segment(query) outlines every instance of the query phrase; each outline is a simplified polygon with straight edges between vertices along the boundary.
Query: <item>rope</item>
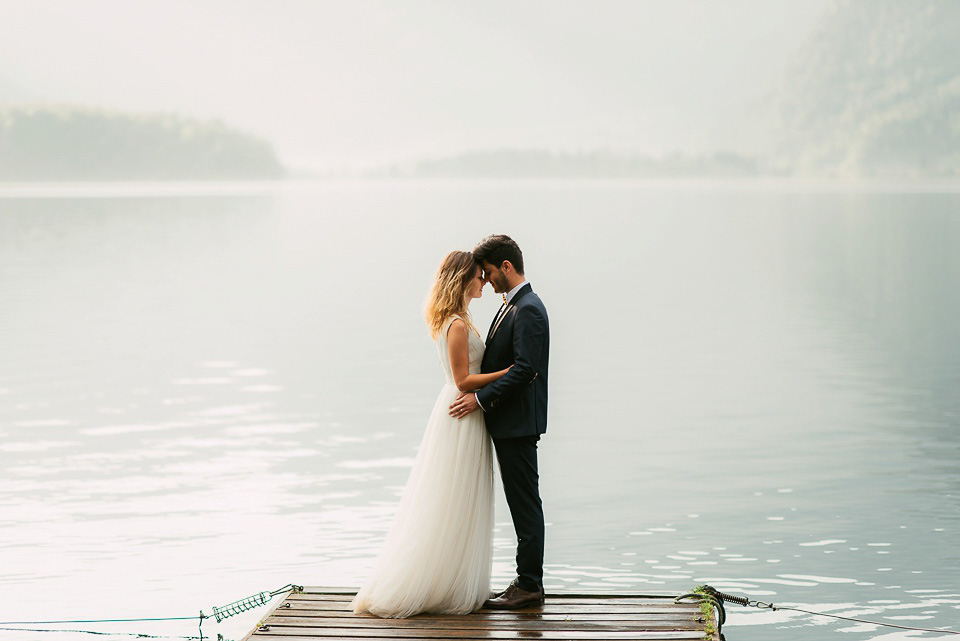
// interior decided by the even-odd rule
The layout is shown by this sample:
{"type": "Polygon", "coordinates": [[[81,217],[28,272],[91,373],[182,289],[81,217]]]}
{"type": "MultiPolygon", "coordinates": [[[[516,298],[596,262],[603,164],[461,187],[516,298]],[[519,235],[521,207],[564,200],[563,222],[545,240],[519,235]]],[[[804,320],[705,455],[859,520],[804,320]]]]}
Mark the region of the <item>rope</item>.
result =
{"type": "Polygon", "coordinates": [[[815,612],[799,608],[773,605],[762,602],[751,602],[751,605],[760,608],[767,608],[773,611],[784,610],[788,610],[800,612],[816,616],[828,617],[847,621],[870,624],[874,625],[913,631],[932,632],[946,634],[960,635],[960,631],[906,626],[851,617],[815,612]]]}
{"type": "MultiPolygon", "coordinates": [[[[204,639],[202,626],[205,619],[215,618],[218,623],[227,618],[266,604],[274,597],[287,592],[302,593],[304,587],[294,584],[288,584],[278,589],[268,592],[264,591],[226,605],[212,608],[213,615],[207,615],[201,610],[198,615],[178,617],[123,618],[103,619],[30,621],[0,621],[0,626],[19,625],[47,625],[70,624],[109,623],[148,622],[171,621],[198,620],[199,638],[204,639]]],[[[196,639],[198,637],[163,637],[137,633],[110,633],[86,630],[68,630],[28,629],[0,627],[0,630],[12,630],[46,632],[79,632],[104,635],[111,634],[116,634],[140,637],[196,639]]]]}
{"type": "Polygon", "coordinates": [[[676,604],[688,599],[693,599],[698,603],[708,603],[716,609],[718,614],[718,634],[726,618],[725,611],[723,605],[725,601],[736,603],[745,607],[750,606],[774,611],[783,610],[795,611],[815,616],[819,616],[905,630],[960,635],[960,631],[915,627],[875,621],[852,617],[816,612],[794,607],[780,606],[760,601],[751,601],[747,598],[734,596],[722,593],[708,585],[698,586],[695,592],[682,595],[675,599],[676,604]]]}
{"type": "Polygon", "coordinates": [[[699,586],[695,592],[681,595],[675,598],[674,603],[680,603],[685,600],[692,599],[698,604],[706,603],[713,607],[717,613],[717,635],[722,637],[722,627],[726,619],[723,596],[728,596],[717,592],[711,586],[699,586]]]}
{"type": "Polygon", "coordinates": [[[0,631],[19,631],[42,632],[61,632],[80,633],[110,636],[133,636],[139,638],[164,639],[183,639],[194,640],[199,638],[195,636],[185,636],[153,635],[142,633],[129,633],[107,632],[96,631],[77,629],[59,629],[53,630],[42,628],[22,628],[0,627],[0,631]]]}
{"type": "MultiPolygon", "coordinates": [[[[198,619],[197,615],[187,617],[144,618],[106,619],[74,620],[27,621],[8,621],[0,622],[0,625],[28,625],[51,624],[84,623],[103,623],[126,622],[172,621],[198,619]]],[[[205,618],[210,618],[209,615],[201,615],[205,618]]]]}

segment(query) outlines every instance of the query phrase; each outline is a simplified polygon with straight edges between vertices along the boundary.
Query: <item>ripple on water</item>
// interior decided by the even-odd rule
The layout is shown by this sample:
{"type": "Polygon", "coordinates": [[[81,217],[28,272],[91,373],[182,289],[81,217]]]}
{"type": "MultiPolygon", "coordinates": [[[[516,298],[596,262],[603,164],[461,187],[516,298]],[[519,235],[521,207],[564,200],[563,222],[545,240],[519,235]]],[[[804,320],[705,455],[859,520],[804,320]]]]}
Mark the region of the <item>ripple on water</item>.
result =
{"type": "Polygon", "coordinates": [[[176,385],[182,385],[186,386],[193,385],[224,385],[233,382],[233,378],[225,377],[184,377],[171,380],[171,384],[176,385]]]}
{"type": "Polygon", "coordinates": [[[0,452],[20,453],[29,452],[39,452],[74,447],[80,443],[76,441],[29,441],[25,442],[16,442],[0,444],[0,452]]]}
{"type": "Polygon", "coordinates": [[[284,434],[289,434],[300,433],[308,430],[317,427],[317,424],[312,422],[306,422],[302,423],[274,423],[251,425],[246,425],[224,428],[221,433],[235,435],[284,434]]]}
{"type": "Polygon", "coordinates": [[[74,422],[66,419],[36,419],[38,420],[17,421],[13,422],[13,427],[60,427],[74,425],[74,422]]]}
{"type": "Polygon", "coordinates": [[[829,577],[810,575],[782,574],[777,576],[787,579],[794,579],[802,581],[811,581],[815,584],[834,584],[855,583],[856,579],[836,577],[829,577]]]}
{"type": "Polygon", "coordinates": [[[818,541],[810,542],[804,542],[797,544],[801,547],[816,547],[832,545],[839,544],[848,542],[846,540],[836,539],[827,539],[818,541]]]}
{"type": "Polygon", "coordinates": [[[349,469],[365,469],[405,467],[409,468],[413,466],[415,459],[410,457],[396,457],[390,458],[367,460],[348,460],[337,462],[337,467],[349,469]]]}
{"type": "Polygon", "coordinates": [[[210,407],[204,409],[188,412],[187,415],[192,416],[210,417],[211,416],[239,416],[248,415],[272,406],[273,403],[261,402],[255,403],[247,403],[210,407]]]}
{"type": "Polygon", "coordinates": [[[248,377],[257,377],[273,375],[275,371],[258,368],[244,368],[235,370],[229,373],[233,376],[248,377]]]}
{"type": "Polygon", "coordinates": [[[143,432],[152,432],[165,430],[174,427],[188,427],[190,424],[180,423],[156,423],[154,424],[135,424],[113,425],[85,428],[79,430],[79,433],[89,436],[105,436],[143,432]]]}

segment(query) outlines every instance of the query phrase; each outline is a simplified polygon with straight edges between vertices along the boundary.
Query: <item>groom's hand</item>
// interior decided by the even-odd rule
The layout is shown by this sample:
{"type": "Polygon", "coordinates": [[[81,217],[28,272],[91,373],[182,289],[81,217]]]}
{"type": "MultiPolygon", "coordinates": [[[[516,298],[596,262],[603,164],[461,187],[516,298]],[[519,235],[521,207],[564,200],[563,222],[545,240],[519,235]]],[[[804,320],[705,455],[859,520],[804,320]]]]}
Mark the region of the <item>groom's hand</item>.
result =
{"type": "Polygon", "coordinates": [[[476,398],[475,392],[461,392],[453,404],[449,406],[449,415],[456,418],[461,418],[475,411],[479,408],[476,398]]]}

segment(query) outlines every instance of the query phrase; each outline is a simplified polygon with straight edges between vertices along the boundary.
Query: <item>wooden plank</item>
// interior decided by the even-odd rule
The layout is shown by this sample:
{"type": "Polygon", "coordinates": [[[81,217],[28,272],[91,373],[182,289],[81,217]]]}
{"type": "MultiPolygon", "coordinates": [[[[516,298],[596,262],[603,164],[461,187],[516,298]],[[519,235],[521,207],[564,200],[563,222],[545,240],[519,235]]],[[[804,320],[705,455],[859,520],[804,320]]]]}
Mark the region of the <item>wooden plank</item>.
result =
{"type": "MultiPolygon", "coordinates": [[[[524,620],[481,620],[463,617],[459,620],[433,620],[417,617],[405,619],[380,619],[375,617],[355,618],[315,619],[275,617],[269,623],[270,627],[277,626],[322,628],[335,628],[340,627],[393,629],[461,629],[516,630],[610,630],[627,631],[640,627],[622,620],[596,621],[570,620],[548,621],[524,620]]],[[[691,617],[643,621],[642,628],[647,629],[699,629],[703,624],[691,617]]]]}
{"type": "Polygon", "coordinates": [[[340,586],[302,586],[304,591],[300,594],[322,594],[335,595],[339,594],[344,595],[348,595],[352,598],[357,592],[357,588],[353,588],[340,586]]]}
{"type": "MultiPolygon", "coordinates": [[[[602,598],[585,597],[581,596],[555,595],[547,593],[546,598],[547,603],[585,604],[608,605],[627,604],[674,605],[681,606],[690,604],[674,604],[673,598],[664,598],[613,596],[602,598]]],[[[305,602],[338,603],[349,604],[353,599],[353,595],[296,594],[291,594],[288,599],[292,602],[305,602]]]]}
{"type": "MultiPolygon", "coordinates": [[[[626,638],[626,641],[685,641],[690,640],[703,641],[707,638],[702,630],[694,632],[640,632],[626,638]]],[[[267,633],[258,633],[254,640],[259,641],[316,641],[319,637],[309,636],[281,635],[271,635],[267,633]]],[[[322,641],[358,641],[358,637],[322,637],[322,641]]],[[[474,637],[457,637],[458,641],[481,641],[489,638],[482,635],[474,637]]],[[[515,639],[521,640],[525,639],[536,638],[520,633],[515,639]]],[[[624,641],[624,639],[609,639],[608,641],[624,641]]],[[[716,641],[717,637],[712,637],[709,641],[716,641]]],[[[371,638],[384,639],[385,637],[380,636],[371,638]]],[[[606,641],[601,639],[589,641],[606,641]]]]}
{"type": "MultiPolygon", "coordinates": [[[[545,600],[561,603],[595,603],[599,605],[614,605],[618,603],[644,603],[654,605],[674,604],[673,598],[617,596],[611,596],[604,598],[600,598],[584,596],[572,596],[564,594],[552,594],[548,592],[545,600]]],[[[287,598],[291,601],[301,601],[307,603],[350,603],[355,595],[349,594],[290,594],[287,598]]],[[[689,605],[689,603],[680,603],[679,605],[689,605]]]]}
{"type": "Polygon", "coordinates": [[[352,589],[306,587],[304,593],[289,594],[261,621],[265,626],[250,632],[242,641],[315,641],[383,639],[407,640],[411,639],[504,640],[537,638],[546,641],[648,641],[705,638],[705,623],[698,606],[690,603],[675,604],[672,596],[628,593],[570,593],[548,594],[546,604],[512,611],[481,610],[465,615],[422,614],[404,619],[384,619],[368,614],[354,614],[349,606],[356,593],[352,589]]]}
{"type": "MultiPolygon", "coordinates": [[[[699,607],[692,607],[688,604],[683,606],[665,605],[613,605],[607,606],[600,604],[569,605],[559,604],[548,601],[543,605],[508,611],[516,614],[521,613],[564,614],[570,615],[598,613],[604,612],[625,614],[658,613],[668,614],[681,612],[699,612],[699,607]]],[[[306,606],[297,603],[291,609],[297,611],[310,611],[352,613],[352,609],[346,604],[317,603],[306,606]]],[[[473,613],[474,615],[497,612],[492,610],[480,610],[473,613]]]]}
{"type": "MultiPolygon", "coordinates": [[[[641,598],[673,600],[676,595],[665,593],[652,593],[623,590],[585,591],[581,592],[563,591],[553,591],[547,590],[548,597],[555,595],[559,598],[595,598],[599,599],[618,598],[641,598]]],[[[304,586],[303,593],[290,596],[317,595],[347,596],[349,601],[357,593],[357,588],[304,586]]]]}
{"type": "Polygon", "coordinates": [[[354,639],[370,638],[417,639],[497,639],[504,640],[537,638],[546,641],[582,641],[672,639],[703,639],[704,635],[703,630],[609,631],[539,631],[534,632],[489,630],[416,630],[394,629],[387,632],[376,629],[332,628],[319,631],[310,628],[282,627],[269,626],[268,630],[255,632],[252,639],[259,641],[269,637],[290,641],[291,637],[307,639],[327,639],[331,638],[354,639]]]}
{"type": "Polygon", "coordinates": [[[612,590],[600,592],[592,592],[588,591],[580,592],[564,591],[566,590],[554,591],[547,590],[547,596],[555,596],[559,598],[584,598],[599,599],[634,598],[658,600],[668,600],[672,601],[676,596],[675,594],[638,592],[626,590],[622,591],[612,590]]]}
{"type": "MultiPolygon", "coordinates": [[[[504,611],[480,611],[467,617],[460,615],[418,615],[409,620],[426,622],[441,621],[474,621],[481,625],[503,621],[563,621],[574,620],[570,615],[504,611]]],[[[578,616],[574,619],[580,621],[651,621],[694,620],[701,616],[699,610],[686,613],[676,613],[666,614],[660,613],[616,614],[602,613],[578,616]]],[[[364,614],[357,615],[346,613],[317,611],[308,613],[300,611],[278,610],[272,615],[277,620],[288,621],[292,619],[302,619],[306,621],[330,621],[334,620],[351,621],[367,618],[376,619],[374,615],[364,614]]]]}
{"type": "MultiPolygon", "coordinates": [[[[497,610],[481,609],[470,614],[470,618],[491,619],[502,618],[517,619],[532,618],[549,620],[553,618],[569,617],[568,613],[546,611],[542,608],[537,609],[509,610],[497,610]]],[[[585,612],[578,615],[586,618],[610,616],[612,617],[625,616],[679,617],[697,615],[700,611],[698,607],[685,610],[650,608],[640,609],[636,612],[626,612],[619,610],[597,610],[590,612],[585,612]]],[[[277,616],[330,617],[353,617],[374,616],[367,613],[358,614],[348,611],[308,608],[294,608],[284,607],[276,610],[273,614],[277,616]]],[[[415,616],[422,617],[430,617],[460,619],[465,615],[433,613],[423,613],[415,616]]]]}
{"type": "MultiPolygon", "coordinates": [[[[256,633],[260,626],[264,623],[279,609],[285,606],[286,602],[286,599],[280,599],[277,603],[270,608],[264,616],[253,629],[245,636],[240,641],[248,641],[256,633]]],[[[290,597],[289,593],[286,597],[290,597]]]]}

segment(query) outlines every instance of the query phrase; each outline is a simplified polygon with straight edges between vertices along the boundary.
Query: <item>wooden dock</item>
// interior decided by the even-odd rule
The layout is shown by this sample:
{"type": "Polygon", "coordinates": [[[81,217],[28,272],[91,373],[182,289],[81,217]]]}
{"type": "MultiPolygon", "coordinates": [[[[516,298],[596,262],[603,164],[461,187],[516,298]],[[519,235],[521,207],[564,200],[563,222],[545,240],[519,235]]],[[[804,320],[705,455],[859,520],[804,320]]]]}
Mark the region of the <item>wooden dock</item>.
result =
{"type": "Polygon", "coordinates": [[[716,640],[716,635],[707,637],[708,622],[696,604],[675,604],[673,597],[623,594],[548,593],[545,605],[513,611],[481,610],[468,615],[420,615],[406,619],[383,619],[370,615],[353,614],[349,606],[355,592],[329,588],[305,587],[303,593],[289,593],[242,641],[284,641],[388,639],[500,639],[542,639],[546,641],[566,641],[711,639],[716,640]]]}

